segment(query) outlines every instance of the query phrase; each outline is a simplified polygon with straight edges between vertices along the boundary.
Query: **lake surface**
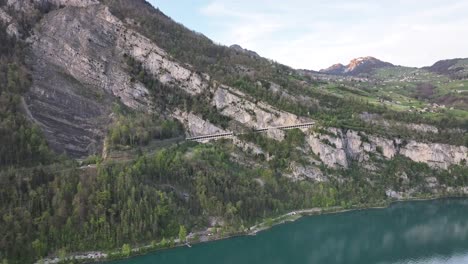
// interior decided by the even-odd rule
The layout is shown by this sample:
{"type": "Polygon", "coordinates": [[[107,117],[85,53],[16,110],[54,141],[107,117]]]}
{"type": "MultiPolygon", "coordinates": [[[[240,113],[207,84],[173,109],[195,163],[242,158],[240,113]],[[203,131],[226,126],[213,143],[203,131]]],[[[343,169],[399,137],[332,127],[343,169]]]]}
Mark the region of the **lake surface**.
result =
{"type": "Polygon", "coordinates": [[[184,263],[197,264],[221,263],[234,264],[271,264],[316,263],[333,264],[337,263],[356,264],[376,263],[383,264],[427,264],[468,263],[468,199],[449,199],[443,200],[396,203],[385,209],[373,209],[334,214],[305,217],[295,222],[277,226],[253,236],[248,236],[194,245],[190,248],[185,247],[162,251],[126,260],[110,262],[114,264],[180,264],[184,263]]]}

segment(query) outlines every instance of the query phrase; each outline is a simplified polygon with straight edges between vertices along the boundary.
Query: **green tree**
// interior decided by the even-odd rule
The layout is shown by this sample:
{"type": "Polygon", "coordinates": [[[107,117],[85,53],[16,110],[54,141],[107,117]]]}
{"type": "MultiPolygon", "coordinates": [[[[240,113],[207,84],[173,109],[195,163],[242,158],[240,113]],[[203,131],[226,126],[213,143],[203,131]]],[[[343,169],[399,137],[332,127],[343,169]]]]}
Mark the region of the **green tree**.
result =
{"type": "Polygon", "coordinates": [[[160,243],[161,248],[164,248],[168,246],[168,240],[167,242],[166,238],[163,237],[163,238],[160,243]]]}
{"type": "Polygon", "coordinates": [[[46,250],[46,245],[41,241],[38,239],[37,239],[32,242],[32,246],[38,258],[42,258],[45,254],[47,249],[46,250]]]}
{"type": "Polygon", "coordinates": [[[67,257],[67,254],[65,249],[63,248],[59,250],[58,255],[60,261],[65,261],[67,257]]]}
{"type": "Polygon", "coordinates": [[[180,225],[179,230],[179,239],[180,243],[186,242],[187,232],[186,228],[182,225],[180,225]]]}
{"type": "Polygon", "coordinates": [[[130,256],[131,252],[131,248],[129,244],[124,244],[122,247],[122,255],[124,256],[128,256],[126,257],[130,256]]]}

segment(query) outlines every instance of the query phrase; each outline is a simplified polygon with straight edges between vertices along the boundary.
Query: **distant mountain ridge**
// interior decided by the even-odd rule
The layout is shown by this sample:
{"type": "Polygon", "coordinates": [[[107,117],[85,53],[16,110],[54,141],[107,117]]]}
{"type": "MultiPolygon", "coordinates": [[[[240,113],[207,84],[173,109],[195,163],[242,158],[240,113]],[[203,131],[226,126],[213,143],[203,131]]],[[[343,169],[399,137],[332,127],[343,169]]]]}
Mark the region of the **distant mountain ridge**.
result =
{"type": "Polygon", "coordinates": [[[426,70],[427,70],[431,72],[443,75],[448,75],[454,77],[464,77],[468,76],[468,59],[466,58],[456,58],[454,59],[449,59],[437,61],[436,63],[431,66],[425,67],[422,68],[426,70]]]}
{"type": "Polygon", "coordinates": [[[350,61],[348,65],[339,64],[335,64],[328,68],[320,70],[321,73],[331,74],[338,75],[347,75],[356,76],[362,74],[370,74],[373,70],[385,67],[393,67],[394,65],[388,62],[385,62],[370,56],[362,57],[356,58],[350,61]]]}
{"type": "MultiPolygon", "coordinates": [[[[320,73],[332,75],[351,76],[369,75],[375,72],[375,70],[388,67],[401,67],[391,63],[383,61],[371,56],[361,57],[351,60],[347,66],[340,63],[335,64],[325,69],[319,70],[320,73]]],[[[433,65],[419,68],[420,69],[441,75],[446,75],[455,78],[466,78],[468,75],[468,58],[456,58],[452,59],[446,59],[435,62],[433,65]]]]}

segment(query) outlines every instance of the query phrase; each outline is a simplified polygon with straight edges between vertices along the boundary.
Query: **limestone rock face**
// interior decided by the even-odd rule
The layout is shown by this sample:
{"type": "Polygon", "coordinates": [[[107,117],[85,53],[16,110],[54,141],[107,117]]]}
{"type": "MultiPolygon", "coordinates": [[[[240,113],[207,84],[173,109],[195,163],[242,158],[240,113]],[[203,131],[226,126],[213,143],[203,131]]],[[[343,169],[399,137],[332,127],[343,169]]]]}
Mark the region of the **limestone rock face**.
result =
{"type": "Polygon", "coordinates": [[[271,129],[267,131],[267,136],[278,141],[280,141],[284,140],[285,136],[285,132],[283,130],[277,129],[271,129]]]}
{"type": "Polygon", "coordinates": [[[361,135],[365,135],[366,139],[364,139],[360,136],[358,132],[350,130],[346,132],[343,138],[344,143],[345,141],[347,154],[352,158],[359,160],[359,161],[368,160],[368,153],[377,153],[382,154],[385,158],[389,159],[394,157],[397,153],[397,149],[395,140],[390,140],[385,138],[377,137],[370,135],[366,135],[362,132],[361,135]]]}
{"type": "MultiPolygon", "coordinates": [[[[121,54],[124,53],[130,55],[138,61],[142,63],[143,67],[149,71],[158,78],[161,83],[174,87],[174,89],[181,88],[191,94],[198,94],[209,87],[209,76],[205,74],[201,74],[191,69],[191,65],[183,65],[174,61],[166,52],[153,43],[147,38],[132,30],[127,29],[122,24],[120,28],[116,28],[117,38],[117,44],[121,54]]],[[[103,19],[114,24],[119,24],[113,16],[107,11],[101,14],[103,19]]]]}
{"type": "Polygon", "coordinates": [[[265,155],[264,151],[258,146],[253,143],[240,140],[236,137],[233,137],[233,142],[236,146],[240,148],[247,153],[248,153],[256,155],[265,155]]]}
{"type": "Polygon", "coordinates": [[[462,162],[468,160],[468,148],[461,146],[454,146],[445,144],[441,144],[433,143],[432,144],[420,143],[414,141],[410,141],[407,145],[401,148],[400,154],[409,158],[414,161],[419,162],[427,163],[433,166],[442,168],[447,169],[450,165],[454,164],[458,164],[462,162]]]}
{"type": "MultiPolygon", "coordinates": [[[[31,47],[28,57],[28,62],[32,67],[33,84],[30,90],[24,97],[25,111],[29,112],[32,120],[41,126],[52,148],[60,153],[67,153],[74,157],[81,157],[100,151],[106,128],[111,120],[110,116],[113,104],[118,101],[130,108],[140,111],[150,112],[154,109],[148,89],[129,75],[124,57],[129,55],[138,61],[162,83],[176,89],[180,88],[191,94],[198,94],[209,87],[209,76],[193,71],[190,65],[183,65],[175,61],[164,51],[145,37],[127,27],[125,22],[112,15],[107,7],[102,5],[96,0],[48,0],[48,2],[61,7],[46,14],[35,27],[32,36],[27,40],[31,47]]],[[[25,13],[34,12],[39,2],[27,0],[9,0],[7,4],[12,8],[25,13]]],[[[201,120],[193,121],[195,117],[189,116],[189,129],[196,133],[219,131],[201,120]]],[[[11,17],[2,10],[0,16],[1,20],[12,21],[11,17]]]]}
{"type": "Polygon", "coordinates": [[[369,154],[379,155],[387,159],[391,159],[396,155],[402,155],[416,162],[421,162],[437,168],[446,169],[451,165],[461,164],[468,159],[468,147],[434,143],[422,143],[413,141],[403,144],[400,139],[389,139],[375,136],[351,130],[345,132],[334,128],[328,128],[326,133],[317,133],[313,132],[308,135],[306,140],[314,153],[320,156],[320,158],[327,166],[334,167],[347,167],[351,159],[363,162],[369,160],[369,154]]]}
{"type": "Polygon", "coordinates": [[[318,134],[313,134],[306,137],[306,141],[309,145],[314,153],[318,155],[323,163],[330,167],[336,168],[337,167],[341,167],[348,168],[348,161],[346,153],[343,142],[340,138],[333,137],[328,135],[318,134]]]}
{"type": "Polygon", "coordinates": [[[65,152],[74,157],[79,157],[100,151],[106,128],[110,120],[111,107],[115,101],[119,101],[131,108],[151,112],[152,106],[148,96],[149,92],[141,83],[135,82],[123,67],[118,46],[115,31],[116,26],[111,23],[107,23],[100,18],[103,13],[107,13],[105,8],[99,5],[92,5],[86,8],[67,7],[51,12],[44,17],[36,27],[33,34],[28,40],[31,44],[28,60],[33,69],[32,73],[33,85],[25,96],[26,107],[31,114],[32,119],[41,126],[52,148],[60,153],[65,152]]]}
{"type": "Polygon", "coordinates": [[[220,86],[215,92],[211,103],[224,115],[228,116],[251,128],[262,128],[282,126],[292,125],[304,122],[305,119],[302,119],[293,114],[277,110],[270,106],[261,102],[257,104],[249,100],[245,94],[232,88],[225,86],[220,86]]]}
{"type": "Polygon", "coordinates": [[[187,113],[179,110],[175,110],[172,116],[177,119],[183,124],[186,129],[187,136],[191,137],[196,136],[216,134],[222,133],[226,133],[227,131],[223,129],[216,126],[208,121],[203,120],[202,118],[192,113],[187,113]]]}
{"type": "Polygon", "coordinates": [[[290,166],[291,174],[286,176],[288,176],[294,180],[297,180],[310,179],[317,182],[322,182],[327,181],[327,179],[319,168],[312,166],[306,166],[293,162],[290,166]]]}

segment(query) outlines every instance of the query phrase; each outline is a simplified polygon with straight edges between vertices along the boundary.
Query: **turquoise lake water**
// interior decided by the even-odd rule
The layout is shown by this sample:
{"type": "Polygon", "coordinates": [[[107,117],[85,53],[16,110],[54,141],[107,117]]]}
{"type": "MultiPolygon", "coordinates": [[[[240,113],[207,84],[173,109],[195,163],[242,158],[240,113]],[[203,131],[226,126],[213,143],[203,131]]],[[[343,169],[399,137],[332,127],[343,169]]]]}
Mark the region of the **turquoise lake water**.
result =
{"type": "Polygon", "coordinates": [[[190,248],[184,247],[161,251],[125,260],[110,262],[112,264],[180,264],[184,263],[197,264],[221,263],[232,264],[283,264],[306,263],[341,264],[364,264],[368,263],[391,264],[437,264],[468,263],[468,199],[447,199],[443,200],[396,203],[385,209],[372,209],[334,214],[304,217],[295,222],[277,226],[253,236],[247,236],[194,245],[190,248]]]}

